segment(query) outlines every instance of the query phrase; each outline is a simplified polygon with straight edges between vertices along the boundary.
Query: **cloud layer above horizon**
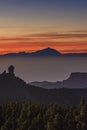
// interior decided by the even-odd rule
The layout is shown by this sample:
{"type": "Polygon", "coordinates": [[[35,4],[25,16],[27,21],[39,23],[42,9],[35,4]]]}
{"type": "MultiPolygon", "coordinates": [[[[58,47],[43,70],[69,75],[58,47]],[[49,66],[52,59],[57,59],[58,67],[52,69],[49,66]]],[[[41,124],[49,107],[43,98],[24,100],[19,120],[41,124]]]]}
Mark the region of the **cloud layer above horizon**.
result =
{"type": "Polygon", "coordinates": [[[60,51],[62,53],[77,53],[82,52],[80,53],[87,52],[87,34],[59,34],[48,34],[44,33],[46,34],[39,34],[23,35],[15,37],[1,37],[0,40],[0,53],[4,54],[4,53],[21,52],[23,51],[30,52],[36,51],[47,47],[51,47],[56,49],[60,51]]]}
{"type": "Polygon", "coordinates": [[[1,0],[0,3],[0,53],[18,52],[21,51],[33,51],[41,49],[47,47],[52,47],[62,52],[62,53],[75,52],[87,52],[87,1],[85,0],[78,0],[80,1],[72,0],[66,0],[68,1],[62,0],[45,0],[47,1],[39,0],[1,0]]]}

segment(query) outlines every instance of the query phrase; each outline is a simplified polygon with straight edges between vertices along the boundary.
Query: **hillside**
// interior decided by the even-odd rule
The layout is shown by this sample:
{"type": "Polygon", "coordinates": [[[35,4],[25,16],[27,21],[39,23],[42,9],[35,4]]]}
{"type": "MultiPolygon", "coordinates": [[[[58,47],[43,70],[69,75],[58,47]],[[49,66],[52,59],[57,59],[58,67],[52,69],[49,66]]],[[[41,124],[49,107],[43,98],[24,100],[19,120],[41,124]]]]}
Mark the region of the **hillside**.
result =
{"type": "Polygon", "coordinates": [[[81,99],[81,97],[84,97],[87,101],[87,89],[67,89],[63,88],[57,89],[50,89],[52,90],[45,89],[38,87],[37,87],[27,84],[21,79],[15,76],[14,70],[11,65],[8,70],[8,74],[5,70],[1,75],[0,73],[0,103],[12,102],[16,102],[31,101],[41,103],[56,103],[66,105],[74,105],[79,104],[79,103],[81,99]]]}

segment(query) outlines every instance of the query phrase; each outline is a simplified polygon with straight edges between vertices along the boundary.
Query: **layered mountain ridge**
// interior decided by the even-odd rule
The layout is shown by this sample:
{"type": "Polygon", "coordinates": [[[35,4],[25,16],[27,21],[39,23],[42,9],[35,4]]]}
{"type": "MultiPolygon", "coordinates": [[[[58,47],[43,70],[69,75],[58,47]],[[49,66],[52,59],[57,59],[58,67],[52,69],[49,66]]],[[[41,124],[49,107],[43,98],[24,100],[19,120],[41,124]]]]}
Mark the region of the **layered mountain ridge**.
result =
{"type": "Polygon", "coordinates": [[[75,72],[73,74],[72,72],[68,79],[62,81],[52,82],[45,81],[41,82],[37,81],[29,83],[32,85],[37,86],[44,88],[50,89],[57,88],[87,88],[87,73],[75,72]]]}
{"type": "MultiPolygon", "coordinates": [[[[31,102],[42,103],[56,103],[66,105],[75,105],[79,104],[80,101],[82,97],[87,101],[87,88],[83,89],[80,88],[76,89],[61,88],[57,89],[45,89],[37,86],[37,87],[33,85],[28,84],[18,77],[16,75],[15,77],[14,66],[10,66],[8,69],[8,72],[4,71],[4,72],[0,74],[0,104],[6,103],[9,102],[29,102],[33,101],[31,102]]],[[[70,76],[73,77],[73,74],[70,76]]],[[[66,82],[65,80],[64,82],[66,82]]]]}

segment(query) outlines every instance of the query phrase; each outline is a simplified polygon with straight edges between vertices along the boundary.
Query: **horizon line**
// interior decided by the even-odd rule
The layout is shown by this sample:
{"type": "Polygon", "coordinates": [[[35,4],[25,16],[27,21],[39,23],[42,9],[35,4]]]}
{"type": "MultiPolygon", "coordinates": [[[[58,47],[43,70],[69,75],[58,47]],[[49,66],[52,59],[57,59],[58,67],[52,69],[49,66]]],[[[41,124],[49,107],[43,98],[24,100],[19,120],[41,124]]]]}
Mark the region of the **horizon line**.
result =
{"type": "Polygon", "coordinates": [[[76,52],[67,52],[63,53],[57,49],[56,49],[52,47],[46,47],[41,49],[29,51],[23,50],[25,51],[11,51],[7,53],[0,54],[0,56],[4,56],[10,54],[16,54],[23,53],[27,54],[31,53],[29,54],[35,53],[39,51],[41,51],[49,48],[50,49],[57,51],[62,55],[66,55],[70,54],[74,55],[72,54],[87,54],[87,52],[82,51],[76,52]]]}

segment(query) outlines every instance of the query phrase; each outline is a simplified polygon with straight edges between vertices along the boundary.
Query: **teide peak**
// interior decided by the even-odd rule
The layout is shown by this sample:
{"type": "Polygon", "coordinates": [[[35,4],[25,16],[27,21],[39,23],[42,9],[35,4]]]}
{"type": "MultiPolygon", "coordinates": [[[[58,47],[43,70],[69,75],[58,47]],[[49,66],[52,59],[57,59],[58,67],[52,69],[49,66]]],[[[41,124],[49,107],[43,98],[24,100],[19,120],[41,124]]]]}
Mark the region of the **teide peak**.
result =
{"type": "Polygon", "coordinates": [[[31,54],[33,56],[60,56],[62,54],[56,50],[52,48],[48,48],[50,47],[46,48],[42,50],[37,51],[31,54]]]}
{"type": "Polygon", "coordinates": [[[49,48],[47,48],[33,52],[24,52],[26,51],[22,52],[14,53],[9,53],[1,55],[0,56],[2,56],[7,57],[5,56],[9,57],[7,56],[20,57],[24,57],[22,56],[27,57],[87,57],[87,53],[64,53],[64,54],[59,52],[58,50],[48,47],[49,48]]]}
{"type": "Polygon", "coordinates": [[[29,53],[30,52],[22,52],[14,53],[10,53],[2,55],[0,55],[1,56],[26,56],[39,57],[48,57],[52,56],[50,57],[54,56],[52,57],[56,56],[54,57],[59,56],[62,54],[60,52],[52,48],[49,47],[47,48],[33,52],[29,53]]]}

